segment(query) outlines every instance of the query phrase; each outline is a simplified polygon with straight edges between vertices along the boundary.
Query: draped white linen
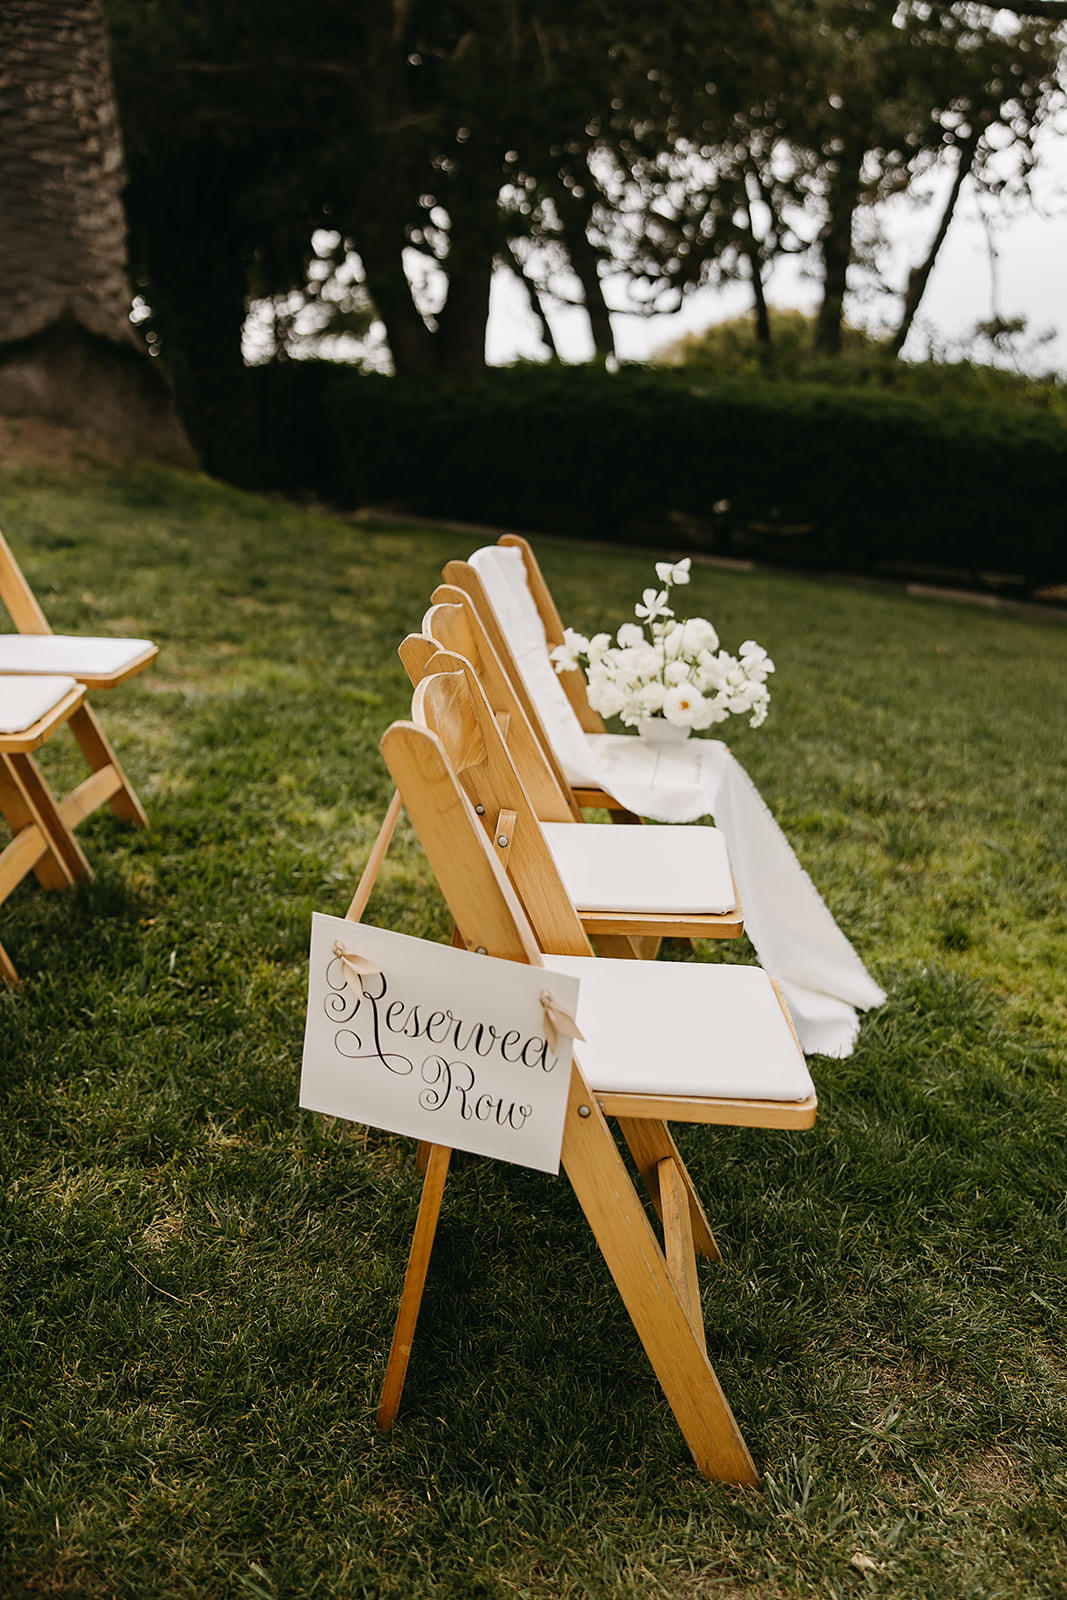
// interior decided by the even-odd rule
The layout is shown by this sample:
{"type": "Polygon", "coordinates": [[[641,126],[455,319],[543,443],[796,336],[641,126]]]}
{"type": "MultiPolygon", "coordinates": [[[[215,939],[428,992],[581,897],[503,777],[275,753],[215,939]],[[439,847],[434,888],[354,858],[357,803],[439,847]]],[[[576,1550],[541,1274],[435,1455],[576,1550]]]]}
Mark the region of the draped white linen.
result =
{"type": "Polygon", "coordinates": [[[858,1011],[881,1005],[886,998],[835,921],[747,773],[722,741],[699,738],[678,746],[651,748],[635,736],[587,734],[580,726],[550,660],[544,628],[527,584],[523,557],[518,547],[494,545],[478,550],[470,557],[516,655],[517,663],[567,777],[576,786],[600,786],[635,813],[661,822],[685,823],[710,814],[725,837],[739,891],[747,932],[763,968],[782,984],[804,1052],[842,1057],[852,1053],[859,1027],[858,1011]]]}

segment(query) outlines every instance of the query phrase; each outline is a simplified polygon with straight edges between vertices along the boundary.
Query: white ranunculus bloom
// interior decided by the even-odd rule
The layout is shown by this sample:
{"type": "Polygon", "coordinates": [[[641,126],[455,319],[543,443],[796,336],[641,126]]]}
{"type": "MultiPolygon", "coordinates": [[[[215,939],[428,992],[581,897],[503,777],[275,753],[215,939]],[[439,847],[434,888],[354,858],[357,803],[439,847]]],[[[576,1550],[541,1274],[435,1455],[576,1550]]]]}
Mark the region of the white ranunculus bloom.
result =
{"type": "Polygon", "coordinates": [[[623,648],[639,646],[645,642],[644,632],[638,624],[631,622],[627,622],[620,627],[616,636],[618,645],[623,648]]]}
{"type": "Polygon", "coordinates": [[[654,681],[643,686],[637,695],[642,707],[642,715],[646,716],[655,714],[663,709],[667,688],[662,682],[654,681]]]}
{"type": "Polygon", "coordinates": [[[667,684],[672,685],[690,682],[690,667],[686,661],[680,659],[676,659],[666,663],[664,674],[667,684]]]}
{"type": "Polygon", "coordinates": [[[611,636],[604,631],[595,635],[590,639],[585,653],[590,663],[594,664],[599,661],[611,644],[611,636]]]}

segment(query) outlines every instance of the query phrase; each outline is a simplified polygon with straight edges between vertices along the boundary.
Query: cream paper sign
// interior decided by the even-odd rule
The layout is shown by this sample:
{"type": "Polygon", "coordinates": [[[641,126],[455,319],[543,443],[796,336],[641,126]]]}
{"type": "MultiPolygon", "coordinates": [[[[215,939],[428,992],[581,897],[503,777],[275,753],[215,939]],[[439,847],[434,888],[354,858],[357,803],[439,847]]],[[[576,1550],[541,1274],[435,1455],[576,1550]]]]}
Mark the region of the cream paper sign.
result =
{"type": "Polygon", "coordinates": [[[578,979],[521,964],[478,955],[316,912],[312,926],[308,1007],[300,1091],[302,1107],[398,1133],[557,1174],[570,1078],[572,1040],[547,1017],[542,995],[548,989],[556,1018],[576,1015],[578,979]]]}

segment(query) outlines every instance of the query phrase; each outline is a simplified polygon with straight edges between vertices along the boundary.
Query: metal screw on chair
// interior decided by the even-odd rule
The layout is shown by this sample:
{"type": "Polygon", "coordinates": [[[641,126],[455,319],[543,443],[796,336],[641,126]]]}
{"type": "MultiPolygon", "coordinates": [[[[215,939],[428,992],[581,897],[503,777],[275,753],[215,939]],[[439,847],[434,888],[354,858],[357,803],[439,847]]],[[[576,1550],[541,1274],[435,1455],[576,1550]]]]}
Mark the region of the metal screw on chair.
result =
{"type": "Polygon", "coordinates": [[[588,1118],[591,1114],[591,1110],[589,1106],[584,1104],[578,1106],[578,1113],[581,1118],[588,1118]]]}
{"type": "Polygon", "coordinates": [[[483,955],[487,955],[487,948],[483,946],[477,946],[475,952],[475,953],[483,955]]]}
{"type": "Polygon", "coordinates": [[[484,805],[478,804],[474,808],[477,815],[481,816],[485,814],[485,809],[484,805]]]}
{"type": "Polygon", "coordinates": [[[507,848],[509,843],[509,838],[505,835],[499,835],[496,842],[499,848],[507,848]]]}

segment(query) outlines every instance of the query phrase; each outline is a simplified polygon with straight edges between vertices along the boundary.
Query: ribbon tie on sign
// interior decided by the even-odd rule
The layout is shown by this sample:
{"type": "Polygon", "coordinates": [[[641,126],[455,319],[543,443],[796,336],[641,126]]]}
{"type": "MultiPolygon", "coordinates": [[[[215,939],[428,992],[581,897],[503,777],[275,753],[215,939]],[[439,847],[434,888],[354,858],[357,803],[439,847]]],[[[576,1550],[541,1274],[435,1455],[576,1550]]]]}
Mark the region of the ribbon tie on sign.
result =
{"type": "Polygon", "coordinates": [[[353,982],[361,997],[364,996],[363,977],[382,976],[382,969],[371,961],[347,949],[339,939],[334,942],[333,953],[340,961],[345,975],[353,982]]]}
{"type": "Polygon", "coordinates": [[[547,987],[540,992],[539,998],[544,1012],[544,1032],[546,1041],[554,1054],[558,1049],[560,1036],[575,1040],[585,1041],[583,1036],[575,1019],[568,1013],[557,1005],[550,990],[547,987]]]}

